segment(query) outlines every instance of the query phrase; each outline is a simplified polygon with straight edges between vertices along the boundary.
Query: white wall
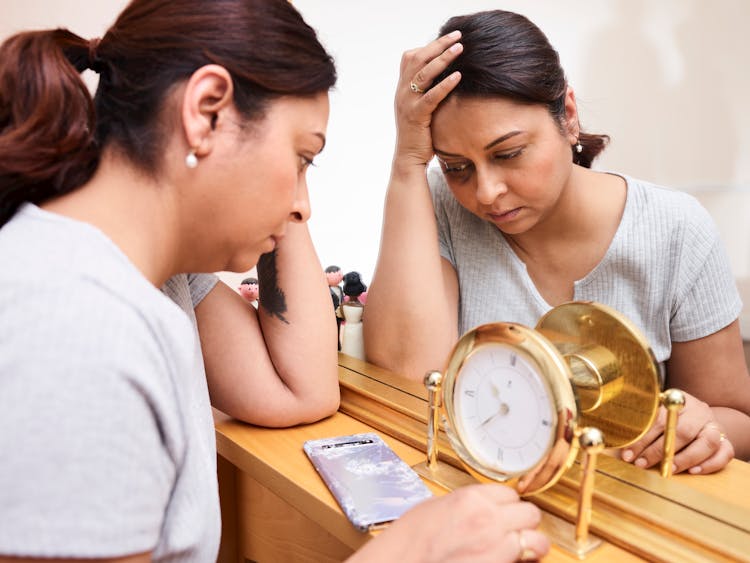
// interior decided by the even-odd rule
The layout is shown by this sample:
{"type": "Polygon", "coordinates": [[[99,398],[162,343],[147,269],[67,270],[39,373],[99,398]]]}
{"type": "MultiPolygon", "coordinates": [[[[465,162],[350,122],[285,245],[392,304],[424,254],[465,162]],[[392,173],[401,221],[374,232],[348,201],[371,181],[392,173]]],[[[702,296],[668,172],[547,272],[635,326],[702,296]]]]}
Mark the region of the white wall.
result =
{"type": "MultiPolygon", "coordinates": [[[[745,0],[571,0],[563,3],[558,0],[506,0],[501,7],[523,13],[540,26],[558,49],[571,84],[576,90],[585,129],[612,135],[612,144],[597,165],[696,193],[718,221],[737,277],[750,276],[750,133],[750,112],[744,111],[750,86],[750,36],[744,28],[750,19],[750,3],[745,0]]],[[[346,270],[358,270],[369,284],[377,255],[383,196],[388,177],[394,134],[392,98],[402,51],[428,42],[448,16],[499,7],[498,1],[479,0],[293,0],[336,59],[340,80],[331,97],[332,108],[326,150],[309,174],[313,214],[310,225],[323,266],[335,263],[346,270]]],[[[101,36],[126,1],[122,0],[0,0],[0,38],[20,29],[63,25],[86,37],[101,36]]]]}

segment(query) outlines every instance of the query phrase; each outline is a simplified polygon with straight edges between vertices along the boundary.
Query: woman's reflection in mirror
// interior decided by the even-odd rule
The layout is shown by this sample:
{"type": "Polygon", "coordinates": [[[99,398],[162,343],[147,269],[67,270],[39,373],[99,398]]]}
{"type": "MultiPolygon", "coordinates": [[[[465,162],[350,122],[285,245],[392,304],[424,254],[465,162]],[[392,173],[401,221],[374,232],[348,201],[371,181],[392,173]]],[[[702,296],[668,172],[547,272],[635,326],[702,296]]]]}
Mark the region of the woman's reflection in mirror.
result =
{"type": "MultiPolygon", "coordinates": [[[[750,384],[737,320],[742,306],[723,244],[711,218],[693,197],[617,172],[592,171],[591,165],[610,138],[583,130],[573,87],[567,81],[557,53],[541,30],[521,14],[498,10],[451,18],[441,29],[437,40],[403,54],[395,101],[397,139],[385,206],[380,252],[371,286],[364,329],[367,360],[420,381],[427,370],[442,368],[458,335],[484,322],[509,321],[531,326],[552,307],[571,300],[592,300],[611,306],[633,321],[646,335],[656,355],[666,368],[666,385],[684,390],[689,396],[677,428],[676,472],[709,473],[722,469],[734,455],[750,458],[750,384]],[[417,291],[404,291],[404,272],[411,272],[422,281],[417,291]]],[[[651,432],[621,453],[623,458],[641,467],[655,466],[661,459],[665,415],[661,412],[651,432]]]]}

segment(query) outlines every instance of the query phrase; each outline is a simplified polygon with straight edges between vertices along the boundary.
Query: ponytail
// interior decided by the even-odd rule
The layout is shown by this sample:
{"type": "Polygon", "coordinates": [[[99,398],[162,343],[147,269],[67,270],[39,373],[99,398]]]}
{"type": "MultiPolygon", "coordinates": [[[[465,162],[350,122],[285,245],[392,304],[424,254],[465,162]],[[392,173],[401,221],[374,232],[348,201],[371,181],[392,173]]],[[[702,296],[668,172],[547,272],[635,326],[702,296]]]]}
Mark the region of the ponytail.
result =
{"type": "Polygon", "coordinates": [[[39,203],[56,196],[64,194],[83,184],[93,175],[99,161],[99,151],[94,139],[95,119],[92,99],[79,73],[89,66],[89,42],[64,29],[20,33],[11,37],[0,46],[0,227],[6,223],[23,202],[39,203]]]}
{"type": "Polygon", "coordinates": [[[590,168],[594,159],[605,149],[608,144],[610,139],[608,135],[586,133],[580,131],[578,141],[582,148],[580,153],[573,149],[573,162],[578,165],[582,166],[586,168],[590,168]]]}

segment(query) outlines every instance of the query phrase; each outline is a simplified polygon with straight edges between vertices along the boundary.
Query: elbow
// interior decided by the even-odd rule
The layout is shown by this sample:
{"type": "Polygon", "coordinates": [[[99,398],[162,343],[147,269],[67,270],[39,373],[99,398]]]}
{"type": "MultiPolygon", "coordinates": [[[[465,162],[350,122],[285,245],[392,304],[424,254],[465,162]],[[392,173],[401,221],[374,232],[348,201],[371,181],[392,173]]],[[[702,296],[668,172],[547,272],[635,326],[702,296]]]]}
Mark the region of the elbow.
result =
{"type": "Polygon", "coordinates": [[[425,371],[420,369],[419,361],[415,358],[407,342],[382,337],[382,332],[372,325],[368,326],[365,321],[364,328],[365,358],[367,362],[406,378],[418,381],[422,381],[425,371]]]}
{"type": "Polygon", "coordinates": [[[340,392],[337,385],[335,392],[327,396],[321,401],[316,406],[309,414],[308,419],[301,422],[305,423],[311,423],[331,416],[337,412],[340,406],[340,392]]]}
{"type": "Polygon", "coordinates": [[[314,392],[307,392],[297,397],[298,411],[296,424],[312,423],[328,417],[336,413],[340,406],[340,391],[338,375],[338,365],[335,363],[335,369],[331,370],[331,373],[326,373],[325,377],[319,378],[319,383],[314,392]]]}
{"type": "Polygon", "coordinates": [[[336,392],[322,396],[303,399],[293,405],[283,409],[266,412],[256,412],[249,416],[241,416],[235,417],[252,424],[272,428],[287,428],[303,424],[310,424],[331,416],[337,412],[340,404],[340,394],[337,388],[336,392]]]}
{"type": "Polygon", "coordinates": [[[276,427],[289,427],[301,424],[308,424],[316,422],[331,416],[338,411],[340,404],[340,394],[338,385],[334,392],[329,393],[313,398],[302,399],[294,413],[289,413],[281,418],[266,425],[276,427]]]}
{"type": "Polygon", "coordinates": [[[396,360],[398,356],[395,349],[393,340],[389,338],[389,331],[380,321],[379,317],[368,310],[368,314],[362,319],[365,361],[394,372],[399,372],[399,362],[396,360]]]}
{"type": "Polygon", "coordinates": [[[335,414],[340,406],[340,390],[338,380],[338,369],[323,378],[311,377],[310,384],[297,388],[286,386],[275,388],[274,392],[267,393],[264,399],[253,393],[245,395],[243,400],[235,397],[233,402],[221,405],[213,404],[216,408],[237,419],[254,425],[272,428],[283,428],[315,422],[335,414]]]}

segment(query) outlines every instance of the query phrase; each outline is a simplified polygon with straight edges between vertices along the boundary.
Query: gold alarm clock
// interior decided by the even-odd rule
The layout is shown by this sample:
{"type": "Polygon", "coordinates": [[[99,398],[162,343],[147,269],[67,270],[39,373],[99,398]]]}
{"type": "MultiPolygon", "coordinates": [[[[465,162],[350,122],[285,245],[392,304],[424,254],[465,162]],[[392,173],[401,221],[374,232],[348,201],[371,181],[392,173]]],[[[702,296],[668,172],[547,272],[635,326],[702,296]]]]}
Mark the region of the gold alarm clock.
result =
{"type": "Polygon", "coordinates": [[[512,485],[523,495],[539,492],[554,484],[574,460],[579,448],[579,437],[583,428],[594,427],[602,432],[605,448],[619,448],[634,442],[646,432],[655,419],[659,405],[659,367],[645,338],[633,324],[615,310],[600,304],[588,302],[571,302],[554,308],[541,319],[533,330],[517,323],[498,322],[479,326],[464,334],[453,349],[441,382],[443,419],[447,435],[454,450],[472,475],[481,481],[499,481],[512,485]]]}

